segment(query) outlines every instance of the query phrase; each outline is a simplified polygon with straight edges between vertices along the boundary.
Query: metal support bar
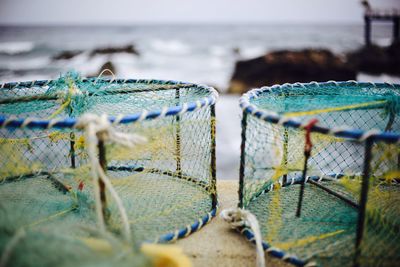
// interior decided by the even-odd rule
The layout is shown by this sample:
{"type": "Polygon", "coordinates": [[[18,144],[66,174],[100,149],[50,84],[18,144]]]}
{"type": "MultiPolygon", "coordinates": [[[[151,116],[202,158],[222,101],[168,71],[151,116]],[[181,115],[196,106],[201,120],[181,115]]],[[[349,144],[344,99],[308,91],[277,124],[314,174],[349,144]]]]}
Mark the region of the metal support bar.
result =
{"type": "Polygon", "coordinates": [[[370,165],[372,157],[372,152],[373,140],[370,138],[368,138],[365,143],[365,151],[364,162],[362,182],[361,188],[360,205],[358,219],[356,236],[354,266],[356,267],[360,266],[361,245],[363,237],[364,231],[365,221],[366,209],[368,197],[369,184],[370,172],[370,165]]]}
{"type": "MultiPolygon", "coordinates": [[[[285,170],[287,171],[288,161],[288,143],[289,137],[288,130],[285,126],[283,136],[284,136],[283,145],[283,156],[282,160],[284,165],[285,170]]],[[[286,184],[287,182],[287,174],[286,172],[283,176],[283,184],[286,184]]]]}
{"type": "MultiPolygon", "coordinates": [[[[98,182],[99,183],[100,197],[102,208],[103,217],[104,217],[107,222],[108,215],[107,208],[107,203],[106,196],[105,185],[104,183],[100,178],[98,182]]],[[[106,155],[106,151],[104,141],[99,140],[98,144],[99,162],[105,173],[107,169],[106,155]]]]}
{"type": "Polygon", "coordinates": [[[215,104],[210,106],[211,112],[211,126],[210,124],[211,132],[211,172],[212,184],[211,182],[212,190],[212,208],[216,208],[217,204],[217,198],[216,177],[216,123],[215,104]]]}
{"type": "Polygon", "coordinates": [[[71,164],[71,168],[75,168],[76,167],[75,154],[75,135],[72,131],[70,134],[70,154],[71,164]]]}
{"type": "Polygon", "coordinates": [[[340,199],[351,206],[357,209],[359,208],[359,205],[355,202],[348,198],[340,194],[325,186],[313,180],[309,179],[308,182],[313,185],[314,185],[319,188],[336,197],[340,199]]]}
{"type": "Polygon", "coordinates": [[[239,208],[243,208],[243,200],[244,180],[245,158],[245,148],[246,138],[247,118],[247,114],[244,110],[243,113],[241,125],[242,130],[241,135],[241,148],[240,167],[239,186],[238,195],[239,193],[239,202],[238,204],[239,208]]]}
{"type": "Polygon", "coordinates": [[[302,175],[302,181],[300,189],[298,204],[296,213],[296,217],[300,217],[301,216],[302,202],[303,204],[304,191],[306,179],[307,168],[308,164],[308,160],[311,154],[306,152],[305,155],[304,165],[302,175]]]}
{"type": "MultiPolygon", "coordinates": [[[[176,119],[176,125],[177,123],[176,130],[176,153],[175,158],[176,156],[176,171],[179,175],[182,172],[181,167],[181,133],[180,122],[181,118],[179,114],[177,114],[176,119]]],[[[180,92],[177,88],[175,95],[175,100],[176,98],[179,104],[180,102],[180,92]]]]}

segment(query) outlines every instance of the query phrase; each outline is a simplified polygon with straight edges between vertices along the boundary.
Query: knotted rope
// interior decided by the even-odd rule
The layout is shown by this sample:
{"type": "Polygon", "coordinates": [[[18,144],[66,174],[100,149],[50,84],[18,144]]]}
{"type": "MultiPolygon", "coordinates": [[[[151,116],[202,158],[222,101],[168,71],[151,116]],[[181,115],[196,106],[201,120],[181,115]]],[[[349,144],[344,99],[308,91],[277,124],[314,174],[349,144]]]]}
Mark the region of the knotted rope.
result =
{"type": "Polygon", "coordinates": [[[130,243],[131,239],[130,227],[126,211],[121,199],[115,190],[110,180],[107,176],[102,168],[96,153],[97,144],[101,141],[108,142],[112,142],[129,147],[133,147],[137,144],[147,141],[144,137],[138,135],[119,132],[115,130],[105,114],[100,116],[93,114],[84,114],[78,121],[75,128],[84,130],[87,151],[91,167],[91,174],[93,178],[93,182],[95,195],[96,208],[96,212],[98,219],[99,226],[101,231],[105,231],[105,223],[102,208],[98,181],[101,180],[109,191],[117,206],[119,211],[124,229],[124,238],[130,243]]]}
{"type": "Polygon", "coordinates": [[[230,209],[226,209],[222,211],[220,215],[224,220],[230,224],[232,228],[236,229],[246,227],[251,229],[254,234],[256,244],[257,256],[257,267],[265,267],[265,260],[264,251],[262,243],[262,238],[260,228],[257,220],[254,214],[246,210],[238,208],[232,208],[230,209]]]}

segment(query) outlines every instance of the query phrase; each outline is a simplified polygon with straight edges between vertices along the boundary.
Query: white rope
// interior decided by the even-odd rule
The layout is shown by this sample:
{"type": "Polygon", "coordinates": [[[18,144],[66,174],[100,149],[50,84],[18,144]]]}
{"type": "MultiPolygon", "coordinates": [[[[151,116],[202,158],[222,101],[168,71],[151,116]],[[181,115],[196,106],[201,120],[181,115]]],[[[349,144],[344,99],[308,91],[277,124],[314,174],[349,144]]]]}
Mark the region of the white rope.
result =
{"type": "Polygon", "coordinates": [[[23,228],[22,228],[15,232],[15,233],[11,239],[6,245],[0,258],[0,267],[6,267],[9,259],[15,247],[18,243],[25,235],[26,234],[23,228]]]}
{"type": "Polygon", "coordinates": [[[230,209],[226,209],[221,212],[220,215],[224,220],[230,224],[232,228],[236,229],[237,228],[247,227],[251,229],[254,234],[256,244],[257,254],[257,267],[265,267],[265,262],[264,249],[263,249],[261,233],[258,222],[254,214],[246,210],[238,208],[232,208],[230,209]]]}
{"type": "Polygon", "coordinates": [[[99,141],[107,141],[117,143],[129,147],[133,147],[137,144],[147,141],[144,137],[138,135],[119,132],[115,130],[105,114],[100,116],[93,114],[84,114],[78,121],[74,128],[85,130],[85,139],[87,151],[91,166],[91,174],[93,178],[93,182],[95,194],[96,208],[96,212],[98,219],[99,226],[101,231],[105,232],[105,224],[101,206],[100,193],[98,182],[101,179],[109,191],[117,206],[119,211],[124,229],[124,237],[129,243],[131,238],[130,227],[126,211],[121,199],[115,190],[110,180],[103,170],[98,159],[96,151],[97,145],[99,141]]]}
{"type": "Polygon", "coordinates": [[[94,82],[94,84],[96,84],[98,80],[102,77],[105,72],[107,72],[112,75],[112,78],[109,83],[112,83],[116,78],[115,74],[109,69],[103,69],[99,75],[97,77],[94,82]]]}

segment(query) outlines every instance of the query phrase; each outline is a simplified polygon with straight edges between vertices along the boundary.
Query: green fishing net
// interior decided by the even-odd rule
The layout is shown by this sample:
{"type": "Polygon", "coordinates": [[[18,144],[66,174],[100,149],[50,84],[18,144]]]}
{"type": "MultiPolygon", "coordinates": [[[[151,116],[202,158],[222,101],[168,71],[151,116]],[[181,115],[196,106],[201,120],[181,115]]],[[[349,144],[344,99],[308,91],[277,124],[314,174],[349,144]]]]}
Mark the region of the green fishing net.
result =
{"type": "Polygon", "coordinates": [[[215,133],[214,104],[216,93],[212,88],[169,81],[85,79],[74,73],[69,73],[58,80],[5,84],[0,95],[0,112],[3,124],[0,135],[0,255],[7,255],[4,266],[138,266],[149,264],[147,259],[138,252],[138,245],[144,242],[168,242],[187,235],[198,229],[214,215],[216,206],[215,173],[215,133]],[[116,131],[141,136],[147,140],[131,148],[111,142],[100,145],[97,153],[102,166],[125,207],[133,242],[127,245],[122,236],[123,228],[117,205],[109,191],[104,190],[103,213],[107,231],[99,231],[95,208],[95,189],[87,149],[87,141],[82,130],[65,126],[49,127],[13,127],[8,124],[10,120],[23,119],[27,124],[31,121],[69,122],[87,113],[100,115],[105,113],[112,118],[127,119],[130,123],[119,123],[112,126],[116,131]]]}
{"type": "Polygon", "coordinates": [[[372,141],[371,158],[366,160],[367,135],[362,135],[373,129],[384,132],[393,137],[400,133],[400,85],[346,82],[342,83],[330,83],[299,84],[278,86],[256,90],[242,97],[242,106],[245,110],[242,124],[243,130],[243,138],[240,199],[240,205],[255,214],[260,224],[263,240],[276,250],[285,252],[285,259],[300,266],[311,262],[325,266],[396,266],[400,259],[400,207],[398,203],[400,199],[400,146],[389,138],[372,141]],[[304,126],[313,118],[318,118],[318,126],[323,126],[326,133],[310,132],[312,146],[311,155],[307,162],[307,173],[303,179],[305,153],[306,131],[300,127],[291,127],[285,122],[292,120],[304,126]],[[359,215],[362,208],[360,201],[363,176],[367,176],[368,190],[362,236],[359,245],[356,245],[359,215]],[[301,183],[304,183],[304,178],[309,182],[305,184],[300,216],[296,216],[298,208],[301,183]],[[334,129],[338,134],[349,129],[350,135],[333,135],[334,129]],[[369,173],[365,174],[365,163],[369,168],[369,173]]]}

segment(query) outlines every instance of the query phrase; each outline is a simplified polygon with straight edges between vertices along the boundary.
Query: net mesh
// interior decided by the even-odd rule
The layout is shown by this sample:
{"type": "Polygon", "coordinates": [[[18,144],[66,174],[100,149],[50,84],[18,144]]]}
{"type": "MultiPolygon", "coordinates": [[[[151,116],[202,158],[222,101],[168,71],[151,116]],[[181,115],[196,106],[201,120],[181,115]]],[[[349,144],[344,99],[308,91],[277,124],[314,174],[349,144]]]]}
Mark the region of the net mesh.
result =
{"type": "MultiPolygon", "coordinates": [[[[58,129],[0,128],[0,256],[23,229],[24,234],[12,249],[7,266],[77,266],[93,265],[106,266],[141,266],[149,263],[132,246],[128,249],[120,236],[123,228],[116,204],[106,190],[107,209],[106,224],[109,235],[105,236],[97,228],[94,191],[84,132],[71,128],[58,129]],[[104,241],[112,245],[112,249],[103,256],[104,241]]],[[[214,117],[212,113],[213,106],[206,106],[191,112],[182,113],[175,116],[162,116],[153,120],[145,120],[138,123],[114,125],[119,132],[132,133],[145,137],[148,141],[132,148],[110,143],[105,144],[105,153],[107,174],[122,201],[127,213],[134,243],[139,244],[145,241],[157,241],[160,236],[187,227],[197,221],[215,208],[215,172],[213,166],[214,117]]],[[[144,111],[160,110],[164,107],[174,107],[197,101],[210,96],[213,92],[209,89],[190,84],[176,84],[172,82],[152,81],[111,82],[104,80],[85,80],[71,73],[43,86],[16,86],[4,89],[0,97],[0,114],[7,117],[52,119],[77,118],[84,113],[105,114],[116,116],[123,114],[134,114],[144,111]]]]}
{"type": "MultiPolygon", "coordinates": [[[[321,134],[315,132],[311,132],[312,147],[311,156],[308,160],[306,177],[319,183],[306,183],[305,186],[300,218],[296,216],[305,160],[304,150],[305,144],[305,131],[267,122],[251,114],[244,113],[243,125],[245,147],[241,154],[244,159],[242,196],[241,200],[243,207],[254,213],[259,221],[264,241],[277,248],[306,261],[315,261],[319,264],[330,266],[352,266],[356,262],[362,266],[395,266],[400,259],[400,236],[399,232],[400,212],[398,201],[400,197],[400,152],[398,144],[379,142],[373,142],[370,164],[369,186],[363,235],[359,248],[360,254],[356,253],[357,222],[359,217],[361,190],[366,145],[364,141],[321,134]]],[[[272,111],[284,116],[304,122],[317,117],[319,124],[330,128],[348,126],[367,131],[373,129],[395,133],[400,133],[399,109],[400,87],[393,88],[387,85],[362,85],[308,84],[304,86],[282,86],[258,93],[250,101],[256,108],[272,111]]]]}

